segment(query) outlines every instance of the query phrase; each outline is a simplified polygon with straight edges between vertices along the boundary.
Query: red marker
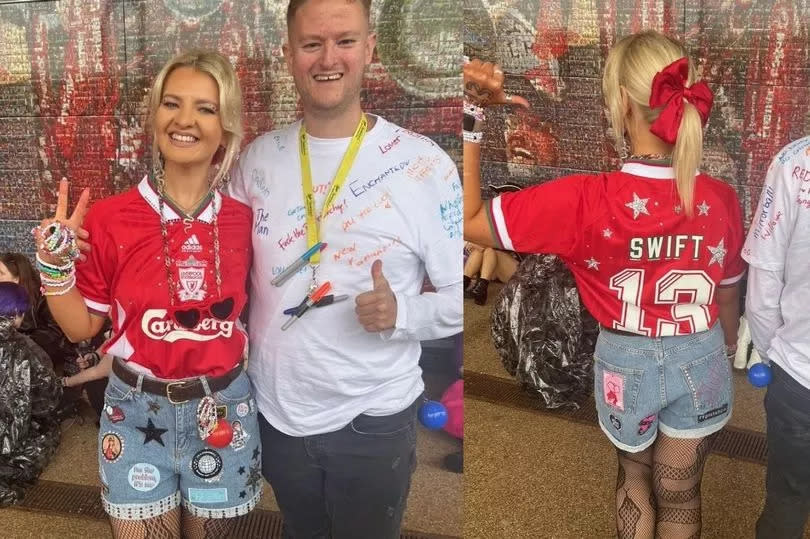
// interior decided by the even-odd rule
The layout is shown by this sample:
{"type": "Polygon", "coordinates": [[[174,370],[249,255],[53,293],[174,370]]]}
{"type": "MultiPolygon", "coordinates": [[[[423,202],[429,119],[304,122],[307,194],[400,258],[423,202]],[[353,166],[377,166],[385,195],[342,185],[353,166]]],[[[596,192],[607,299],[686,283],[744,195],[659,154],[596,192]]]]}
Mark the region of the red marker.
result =
{"type": "Polygon", "coordinates": [[[308,296],[304,303],[284,324],[281,329],[286,330],[310,308],[328,293],[331,288],[330,282],[326,281],[321,286],[308,296]]]}

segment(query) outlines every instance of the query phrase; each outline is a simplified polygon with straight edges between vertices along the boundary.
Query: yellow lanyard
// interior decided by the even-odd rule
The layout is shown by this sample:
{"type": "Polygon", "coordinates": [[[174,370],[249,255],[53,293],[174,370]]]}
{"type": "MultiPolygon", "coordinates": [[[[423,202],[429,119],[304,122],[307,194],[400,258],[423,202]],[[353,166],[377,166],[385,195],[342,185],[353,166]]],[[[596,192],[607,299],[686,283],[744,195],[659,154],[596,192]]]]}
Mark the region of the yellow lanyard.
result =
{"type": "MultiPolygon", "coordinates": [[[[302,121],[299,133],[299,150],[302,174],[302,187],[306,214],[307,232],[307,249],[311,248],[320,241],[319,221],[316,217],[315,204],[306,132],[302,121]]],[[[368,123],[365,114],[363,113],[347,150],[342,159],[325,199],[320,216],[320,221],[324,219],[346,179],[366,133],[368,123]]],[[[313,267],[320,262],[320,251],[316,251],[310,259],[310,263],[313,267]]]]}

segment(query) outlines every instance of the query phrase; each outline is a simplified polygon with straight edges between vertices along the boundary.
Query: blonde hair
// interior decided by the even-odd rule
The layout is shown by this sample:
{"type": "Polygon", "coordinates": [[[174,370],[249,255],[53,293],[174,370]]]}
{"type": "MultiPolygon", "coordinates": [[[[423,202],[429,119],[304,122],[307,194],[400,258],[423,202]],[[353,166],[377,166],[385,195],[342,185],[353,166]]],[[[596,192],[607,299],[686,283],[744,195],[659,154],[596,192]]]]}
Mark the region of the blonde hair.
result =
{"type": "MultiPolygon", "coordinates": [[[[622,88],[649,124],[656,120],[662,108],[650,109],[649,104],[652,82],[656,74],[675,61],[689,55],[681,44],[655,31],[646,31],[625,37],[614,45],[608,55],[602,82],[603,92],[616,144],[619,149],[624,145],[625,117],[622,94],[622,88]]],[[[695,175],[702,158],[703,130],[699,113],[692,104],[684,102],[684,112],[672,155],[672,162],[675,174],[677,192],[686,215],[691,217],[693,213],[695,175]]],[[[690,58],[687,87],[695,82],[697,72],[690,58]]]]}
{"type": "MultiPolygon", "coordinates": [[[[147,125],[153,130],[155,116],[162,100],[165,83],[169,75],[178,67],[190,67],[213,78],[217,84],[219,93],[219,105],[218,109],[226,143],[224,154],[214,178],[211,183],[211,190],[215,189],[227,174],[239,151],[243,134],[242,118],[241,114],[242,104],[241,90],[238,78],[232,66],[226,57],[216,52],[198,49],[192,49],[174,57],[166,63],[156,77],[152,86],[148,106],[148,116],[147,125]]],[[[152,162],[154,171],[162,169],[161,155],[156,138],[152,132],[152,162]]]]}

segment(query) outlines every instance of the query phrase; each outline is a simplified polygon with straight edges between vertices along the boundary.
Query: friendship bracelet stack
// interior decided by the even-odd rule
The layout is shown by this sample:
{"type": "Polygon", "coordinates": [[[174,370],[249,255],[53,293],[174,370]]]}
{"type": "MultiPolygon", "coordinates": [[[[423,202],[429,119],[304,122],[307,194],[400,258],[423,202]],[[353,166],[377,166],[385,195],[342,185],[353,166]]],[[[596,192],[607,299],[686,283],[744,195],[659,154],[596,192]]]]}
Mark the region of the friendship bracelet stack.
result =
{"type": "Polygon", "coordinates": [[[480,144],[483,137],[483,123],[485,119],[484,109],[483,108],[465,100],[463,104],[463,141],[480,144]]]}
{"type": "Polygon", "coordinates": [[[43,228],[38,226],[31,230],[36,237],[38,232],[41,239],[36,256],[36,267],[40,275],[42,286],[40,290],[43,296],[54,296],[67,294],[76,284],[75,269],[75,260],[80,256],[74,231],[58,222],[54,222],[43,228]],[[40,252],[47,254],[59,260],[64,263],[49,263],[42,259],[40,252]]]}

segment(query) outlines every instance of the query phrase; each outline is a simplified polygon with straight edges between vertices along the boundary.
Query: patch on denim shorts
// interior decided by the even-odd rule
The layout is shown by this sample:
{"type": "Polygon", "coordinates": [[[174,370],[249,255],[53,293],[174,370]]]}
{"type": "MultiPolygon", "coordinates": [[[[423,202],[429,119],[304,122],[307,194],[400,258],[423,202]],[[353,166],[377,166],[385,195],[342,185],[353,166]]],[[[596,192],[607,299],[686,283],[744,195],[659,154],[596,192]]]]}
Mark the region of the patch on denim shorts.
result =
{"type": "Polygon", "coordinates": [[[124,444],[121,437],[116,432],[108,432],[103,436],[101,445],[102,447],[102,454],[107,462],[113,463],[118,460],[122,453],[124,444]]]}
{"type": "Polygon", "coordinates": [[[603,387],[604,399],[607,404],[624,412],[624,404],[623,400],[624,390],[624,377],[620,374],[608,371],[603,371],[603,387]]]}
{"type": "Polygon", "coordinates": [[[212,488],[208,489],[192,488],[188,488],[188,501],[191,503],[203,504],[212,503],[223,503],[228,501],[228,492],[227,488],[212,488]]]}
{"type": "Polygon", "coordinates": [[[641,435],[645,434],[656,419],[656,414],[652,414],[640,420],[639,425],[638,434],[641,435]]]}
{"type": "Polygon", "coordinates": [[[203,479],[211,479],[215,477],[221,472],[223,464],[222,457],[216,451],[209,449],[204,449],[197,452],[193,457],[190,464],[192,471],[199,477],[203,479]]]}
{"type": "Polygon", "coordinates": [[[616,430],[621,430],[622,426],[621,422],[617,417],[612,414],[610,414],[609,418],[612,425],[616,430]]]}
{"type": "Polygon", "coordinates": [[[160,472],[156,467],[148,463],[139,463],[132,466],[128,474],[128,481],[131,487],[138,491],[145,492],[151,491],[157,486],[160,481],[160,472]]]}
{"type": "Polygon", "coordinates": [[[721,406],[699,415],[698,414],[697,421],[702,422],[725,414],[728,410],[728,403],[726,403],[721,406]]]}

